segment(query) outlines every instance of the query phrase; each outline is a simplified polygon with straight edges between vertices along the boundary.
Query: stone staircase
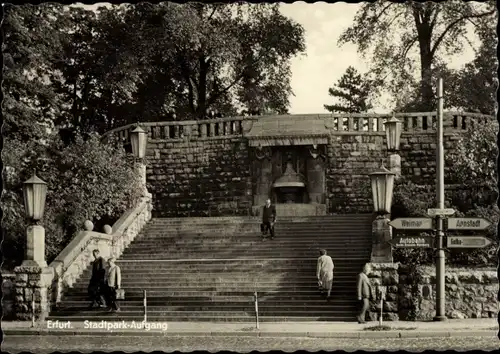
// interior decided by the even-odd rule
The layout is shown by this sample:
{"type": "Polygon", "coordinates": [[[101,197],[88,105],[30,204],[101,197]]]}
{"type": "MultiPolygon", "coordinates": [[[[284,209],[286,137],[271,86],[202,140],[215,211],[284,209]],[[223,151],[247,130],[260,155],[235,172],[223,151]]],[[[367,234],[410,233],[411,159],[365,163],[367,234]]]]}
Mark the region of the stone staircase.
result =
{"type": "Polygon", "coordinates": [[[255,320],[253,293],[257,290],[259,301],[259,321],[355,321],[356,304],[356,275],[369,260],[371,249],[371,214],[350,214],[346,215],[320,216],[300,218],[281,218],[276,226],[276,240],[260,241],[259,220],[255,218],[201,218],[153,219],[117,261],[122,270],[122,285],[126,293],[126,300],[121,302],[121,312],[113,314],[98,310],[87,310],[87,286],[91,269],[86,270],[74,287],[65,294],[61,306],[51,313],[50,319],[69,320],[143,320],[143,290],[147,290],[148,321],[229,321],[250,322],[255,320]],[[315,272],[319,248],[327,249],[335,264],[332,300],[328,303],[319,295],[315,272]]]}

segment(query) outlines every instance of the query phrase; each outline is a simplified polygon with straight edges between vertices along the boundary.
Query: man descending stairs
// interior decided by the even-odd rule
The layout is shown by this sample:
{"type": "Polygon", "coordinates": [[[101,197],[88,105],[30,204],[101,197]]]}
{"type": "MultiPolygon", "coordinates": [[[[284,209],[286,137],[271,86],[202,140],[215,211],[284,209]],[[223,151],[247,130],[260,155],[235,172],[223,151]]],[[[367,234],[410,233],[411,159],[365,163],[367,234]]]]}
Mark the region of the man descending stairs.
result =
{"type": "Polygon", "coordinates": [[[300,221],[282,218],[275,227],[279,237],[271,242],[262,242],[259,226],[261,220],[248,218],[201,218],[153,219],[117,261],[122,271],[122,286],[125,290],[126,300],[121,303],[121,312],[113,314],[98,310],[87,311],[87,287],[90,274],[88,269],[73,287],[65,294],[61,306],[51,313],[50,319],[71,320],[143,320],[143,293],[146,289],[148,321],[229,321],[250,322],[255,320],[254,300],[253,295],[257,290],[260,321],[356,321],[358,302],[356,296],[356,276],[369,260],[371,249],[371,215],[367,214],[304,217],[300,221]],[[316,274],[319,249],[325,249],[332,258],[335,265],[331,299],[328,303],[320,294],[316,274]]]}

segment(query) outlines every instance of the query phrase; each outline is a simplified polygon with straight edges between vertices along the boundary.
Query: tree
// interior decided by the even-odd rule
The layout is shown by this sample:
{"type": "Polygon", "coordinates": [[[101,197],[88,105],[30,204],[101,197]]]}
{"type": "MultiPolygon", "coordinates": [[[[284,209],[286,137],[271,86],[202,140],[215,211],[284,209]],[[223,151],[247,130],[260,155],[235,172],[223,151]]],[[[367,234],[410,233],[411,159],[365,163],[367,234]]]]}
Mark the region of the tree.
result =
{"type": "Polygon", "coordinates": [[[156,63],[147,77],[155,76],[162,70],[166,78],[161,84],[169,88],[156,98],[157,105],[164,104],[177,111],[177,115],[198,119],[204,117],[209,110],[226,110],[233,113],[239,105],[249,110],[270,108],[279,111],[286,110],[289,104],[288,96],[291,95],[289,62],[291,58],[304,50],[304,39],[303,28],[281,14],[277,4],[224,4],[212,5],[197,3],[182,4],[164,3],[159,5],[139,4],[130,9],[131,19],[141,18],[142,22],[137,24],[138,29],[131,32],[140,36],[142,40],[134,41],[145,47],[143,52],[147,54],[147,61],[156,63]]]}
{"type": "Polygon", "coordinates": [[[465,65],[463,69],[452,73],[445,91],[445,104],[450,107],[463,110],[469,112],[479,112],[484,114],[495,115],[497,106],[496,97],[496,92],[498,87],[497,68],[498,70],[497,45],[497,35],[493,24],[488,24],[477,30],[478,37],[481,39],[481,45],[478,50],[475,59],[465,65]]]}
{"type": "Polygon", "coordinates": [[[413,110],[428,111],[435,109],[435,98],[433,90],[433,66],[444,55],[456,55],[462,52],[467,32],[466,24],[475,24],[476,20],[495,23],[496,6],[494,2],[476,3],[451,0],[444,2],[422,2],[411,1],[400,3],[381,1],[363,4],[361,8],[356,15],[353,25],[346,30],[339,38],[339,45],[351,42],[358,46],[358,51],[365,56],[369,55],[372,63],[371,72],[385,86],[389,85],[394,96],[407,84],[408,78],[414,76],[415,66],[418,66],[420,73],[418,101],[412,106],[413,110]],[[418,49],[418,62],[410,56],[416,45],[418,49]]]}
{"type": "Polygon", "coordinates": [[[369,102],[371,90],[371,82],[358,73],[356,69],[351,66],[349,66],[336,85],[337,86],[329,89],[329,95],[337,99],[339,102],[333,105],[324,105],[325,109],[331,112],[346,113],[364,113],[373,107],[369,102]]]}

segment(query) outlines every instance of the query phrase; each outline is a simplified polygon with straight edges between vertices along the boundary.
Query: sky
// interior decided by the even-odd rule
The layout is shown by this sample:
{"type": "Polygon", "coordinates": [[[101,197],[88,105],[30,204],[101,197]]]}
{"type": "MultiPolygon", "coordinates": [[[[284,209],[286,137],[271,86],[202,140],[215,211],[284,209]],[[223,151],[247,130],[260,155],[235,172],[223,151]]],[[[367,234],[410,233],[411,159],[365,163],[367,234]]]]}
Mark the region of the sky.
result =
{"type": "MultiPolygon", "coordinates": [[[[337,41],[342,32],[352,24],[355,14],[362,4],[349,4],[342,2],[330,4],[324,2],[306,3],[302,1],[298,1],[291,4],[281,4],[281,10],[284,15],[292,19],[304,27],[305,33],[306,53],[292,59],[291,68],[292,76],[291,83],[294,96],[289,97],[291,105],[289,112],[293,114],[304,114],[327,113],[323,106],[325,104],[332,104],[332,100],[328,94],[328,88],[332,87],[340,78],[349,65],[353,66],[361,73],[368,71],[368,65],[357,52],[356,46],[352,44],[346,44],[341,47],[337,47],[337,41]]],[[[464,53],[454,57],[448,65],[453,68],[458,68],[474,58],[474,52],[470,47],[466,47],[464,53]]],[[[375,111],[380,113],[390,110],[387,99],[382,98],[380,104],[374,107],[375,111]]],[[[106,4],[100,3],[99,4],[83,6],[87,8],[96,8],[106,4]]]]}

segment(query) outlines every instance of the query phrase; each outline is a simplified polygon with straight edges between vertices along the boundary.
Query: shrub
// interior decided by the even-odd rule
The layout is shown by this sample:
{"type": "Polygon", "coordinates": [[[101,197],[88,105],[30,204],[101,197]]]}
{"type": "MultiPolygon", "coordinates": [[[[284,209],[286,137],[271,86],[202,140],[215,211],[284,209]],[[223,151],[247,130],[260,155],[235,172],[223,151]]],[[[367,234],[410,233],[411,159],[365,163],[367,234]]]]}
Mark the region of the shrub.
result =
{"type": "Polygon", "coordinates": [[[128,157],[123,149],[116,146],[113,142],[105,143],[101,142],[98,135],[92,134],[85,137],[77,136],[74,142],[65,147],[61,142],[55,139],[46,146],[37,148],[39,159],[26,158],[34,151],[25,151],[23,156],[29,163],[16,166],[9,188],[2,197],[2,207],[4,211],[3,228],[7,236],[2,248],[6,267],[11,267],[18,264],[22,261],[25,242],[25,230],[27,225],[24,216],[24,208],[22,196],[22,183],[32,175],[34,166],[38,176],[48,184],[48,190],[44,217],[42,222],[46,230],[46,254],[48,263],[63,249],[77,232],[82,230],[84,221],[88,219],[95,222],[104,217],[108,220],[116,220],[140,198],[140,181],[132,159],[128,157]]]}

